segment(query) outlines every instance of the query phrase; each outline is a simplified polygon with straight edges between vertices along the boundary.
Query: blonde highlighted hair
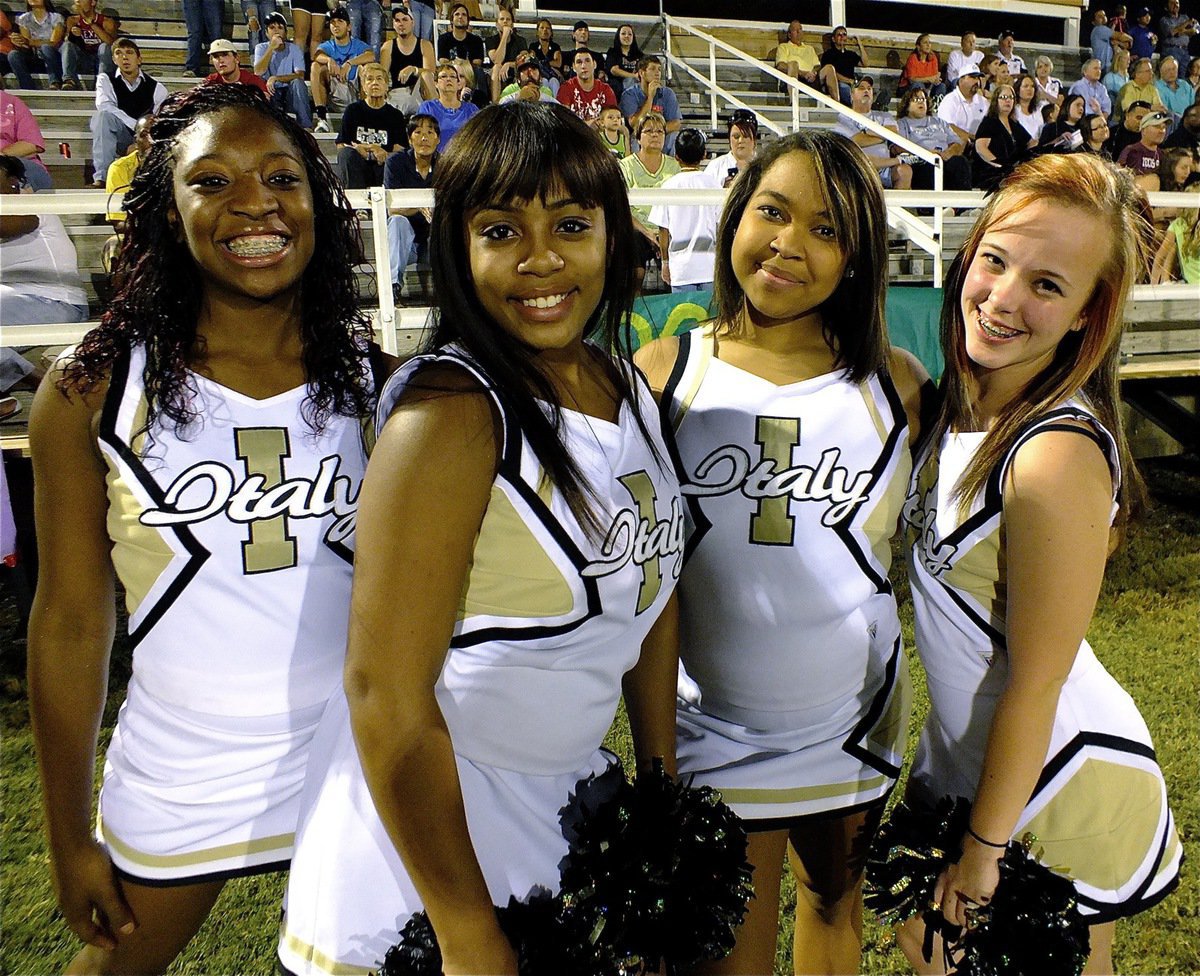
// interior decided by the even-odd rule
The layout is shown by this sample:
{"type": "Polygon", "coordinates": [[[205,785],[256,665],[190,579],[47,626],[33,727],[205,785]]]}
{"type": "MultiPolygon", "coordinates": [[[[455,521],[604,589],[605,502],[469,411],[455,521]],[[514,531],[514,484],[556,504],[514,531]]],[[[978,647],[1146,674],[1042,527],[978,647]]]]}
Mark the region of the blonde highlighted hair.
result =
{"type": "Polygon", "coordinates": [[[978,452],[955,488],[959,506],[967,509],[1030,421],[1081,393],[1116,440],[1123,475],[1118,496],[1122,521],[1143,502],[1144,488],[1132,463],[1119,412],[1118,365],[1125,304],[1130,288],[1144,274],[1153,245],[1152,215],[1145,195],[1134,183],[1131,174],[1092,154],[1047,154],[1023,164],[1004,180],[965,241],[946,278],[940,337],[946,364],[941,385],[942,409],[928,436],[935,445],[947,430],[978,430],[982,425],[976,410],[978,394],[975,365],[967,354],[961,296],[966,275],[985,235],[993,226],[1041,199],[1101,220],[1108,229],[1095,243],[1100,268],[1095,288],[1082,309],[1083,329],[1067,333],[1056,348],[1052,361],[1020,391],[988,431],[978,452]]]}

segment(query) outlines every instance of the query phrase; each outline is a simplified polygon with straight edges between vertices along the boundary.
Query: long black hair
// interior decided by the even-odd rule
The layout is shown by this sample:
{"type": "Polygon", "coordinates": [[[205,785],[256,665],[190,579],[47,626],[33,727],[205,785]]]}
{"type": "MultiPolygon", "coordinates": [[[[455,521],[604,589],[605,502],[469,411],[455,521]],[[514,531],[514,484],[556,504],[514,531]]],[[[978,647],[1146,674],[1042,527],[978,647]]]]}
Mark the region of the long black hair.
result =
{"type": "Polygon", "coordinates": [[[167,97],[157,112],[149,134],[153,145],[140,163],[125,200],[126,230],[117,265],[124,280],[99,324],[80,341],[58,384],[64,394],[88,392],[106,379],[115,360],[136,344],[144,345],[146,357],[143,379],[149,405],[145,429],[151,430],[156,419],[168,418],[180,434],[195,417],[189,367],[197,337],[196,330],[204,286],[189,249],[167,221],[174,207],[175,144],[178,136],[201,117],[226,110],[249,110],[282,130],[300,154],[312,190],[314,213],[314,256],[303,276],[300,295],[302,360],[308,385],[304,419],[318,431],[332,414],[360,415],[371,409],[363,363],[372,330],[360,308],[354,267],[365,260],[357,221],[334,174],[311,135],[249,85],[207,84],[167,97]]]}
{"type": "Polygon", "coordinates": [[[614,352],[607,371],[619,399],[628,404],[644,437],[653,445],[637,402],[627,321],[635,292],[635,237],[625,184],[615,159],[586,124],[561,105],[514,103],[484,108],[455,135],[434,174],[435,205],[430,234],[430,258],[438,307],[428,349],[454,341],[466,349],[513,413],[547,474],[564,495],[574,515],[589,532],[598,526],[587,500],[592,490],[562,440],[561,398],[537,361],[536,352],[500,329],[481,305],[471,273],[466,228],[466,215],[485,206],[538,199],[545,203],[549,194],[563,190],[583,206],[602,208],[607,236],[606,264],[595,271],[605,277],[601,298],[583,333],[601,349],[614,352]],[[540,402],[550,405],[549,417],[540,402]]]}

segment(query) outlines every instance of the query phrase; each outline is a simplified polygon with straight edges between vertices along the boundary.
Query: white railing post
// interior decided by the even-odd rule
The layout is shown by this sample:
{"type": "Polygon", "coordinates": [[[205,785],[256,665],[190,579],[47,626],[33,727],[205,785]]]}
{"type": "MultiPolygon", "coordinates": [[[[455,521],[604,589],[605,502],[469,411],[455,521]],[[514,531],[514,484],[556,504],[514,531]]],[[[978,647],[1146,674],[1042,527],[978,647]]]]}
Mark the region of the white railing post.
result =
{"type": "Polygon", "coordinates": [[[369,190],[367,195],[370,206],[375,259],[376,283],[379,305],[379,327],[381,334],[380,345],[385,352],[394,355],[398,352],[396,328],[396,313],[392,288],[392,274],[390,250],[388,240],[388,222],[387,191],[378,187],[369,190]]]}
{"type": "Polygon", "coordinates": [[[718,123],[717,94],[716,59],[716,50],[715,45],[710,38],[709,43],[709,87],[710,101],[711,131],[717,131],[718,123]]]}

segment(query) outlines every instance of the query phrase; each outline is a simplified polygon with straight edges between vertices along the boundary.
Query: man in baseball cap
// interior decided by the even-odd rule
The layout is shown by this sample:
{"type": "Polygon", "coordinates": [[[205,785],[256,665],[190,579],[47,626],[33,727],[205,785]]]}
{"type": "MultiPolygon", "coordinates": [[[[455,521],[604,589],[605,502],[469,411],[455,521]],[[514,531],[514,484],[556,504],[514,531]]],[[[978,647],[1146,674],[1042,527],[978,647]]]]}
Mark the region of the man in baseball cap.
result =
{"type": "Polygon", "coordinates": [[[241,68],[237,48],[231,40],[219,38],[211,42],[208,49],[209,60],[215,71],[204,79],[204,84],[247,84],[259,88],[265,96],[268,90],[263,79],[252,72],[241,68]]]}
{"type": "Polygon", "coordinates": [[[1118,165],[1131,169],[1134,173],[1134,181],[1148,192],[1157,192],[1160,188],[1158,170],[1161,159],[1161,153],[1159,147],[1166,138],[1171,117],[1162,111],[1150,111],[1144,115],[1139,125],[1140,140],[1126,147],[1120,154],[1117,161],[1118,165]]]}
{"type": "Polygon", "coordinates": [[[274,104],[295,116],[298,122],[307,129],[312,126],[312,114],[307,86],[304,82],[306,77],[304,55],[298,45],[287,40],[287,20],[277,11],[265,16],[262,23],[266,38],[255,46],[253,54],[253,67],[255,74],[264,79],[268,94],[274,104]]]}

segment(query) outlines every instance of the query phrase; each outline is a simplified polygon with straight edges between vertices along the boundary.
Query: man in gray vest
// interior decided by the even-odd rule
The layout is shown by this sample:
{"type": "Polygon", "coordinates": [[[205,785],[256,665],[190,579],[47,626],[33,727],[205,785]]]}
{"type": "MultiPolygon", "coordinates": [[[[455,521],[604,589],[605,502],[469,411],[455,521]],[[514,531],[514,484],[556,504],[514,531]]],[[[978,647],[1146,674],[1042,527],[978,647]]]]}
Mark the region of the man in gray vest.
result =
{"type": "Polygon", "coordinates": [[[90,121],[93,145],[94,174],[92,188],[104,188],[108,166],[119,156],[128,152],[133,140],[137,120],[144,115],[156,112],[167,96],[166,88],[141,70],[141,56],[139,47],[132,39],[122,36],[114,41],[111,48],[112,57],[117,67],[114,71],[97,75],[95,100],[96,110],[90,121]]]}

